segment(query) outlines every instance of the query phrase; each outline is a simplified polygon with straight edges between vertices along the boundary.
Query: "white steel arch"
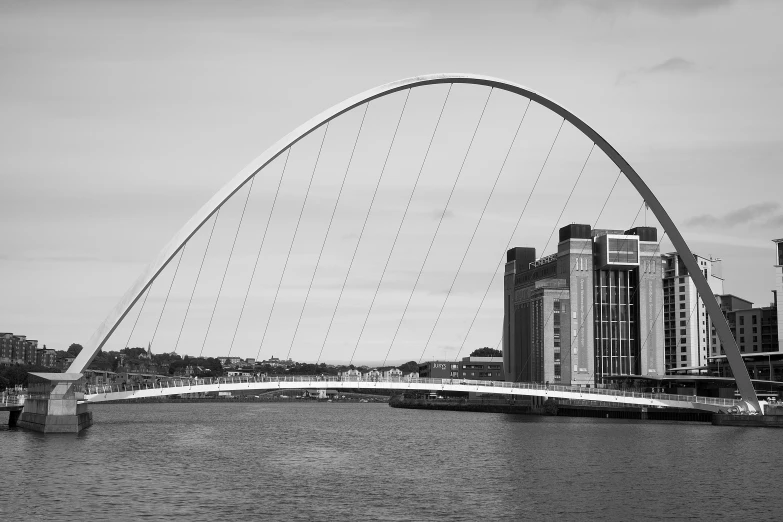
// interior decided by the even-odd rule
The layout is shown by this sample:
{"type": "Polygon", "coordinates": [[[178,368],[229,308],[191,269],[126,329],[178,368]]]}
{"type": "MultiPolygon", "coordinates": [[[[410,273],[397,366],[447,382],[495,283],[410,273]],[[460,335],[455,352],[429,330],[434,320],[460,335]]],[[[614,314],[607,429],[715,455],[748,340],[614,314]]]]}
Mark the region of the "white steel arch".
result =
{"type": "Polygon", "coordinates": [[[711,290],[686,242],[661,204],[646,184],[626,160],[599,134],[575,114],[554,101],[534,91],[516,83],[482,75],[441,73],[407,78],[373,88],[337,104],[300,126],[273,145],[241,171],[215,194],[175,235],[148,266],[98,328],[69,368],[68,373],[81,373],[91,362],[133,306],[161,272],[185,244],[222,205],[266,166],[291,146],[330,121],[358,106],[370,101],[402,90],[441,83],[482,85],[518,94],[543,106],[565,119],[591,140],[613,161],[642,197],[663,227],[683,261],[704,303],[722,342],[740,393],[749,410],[762,413],[755,391],[735,340],[711,290]]]}

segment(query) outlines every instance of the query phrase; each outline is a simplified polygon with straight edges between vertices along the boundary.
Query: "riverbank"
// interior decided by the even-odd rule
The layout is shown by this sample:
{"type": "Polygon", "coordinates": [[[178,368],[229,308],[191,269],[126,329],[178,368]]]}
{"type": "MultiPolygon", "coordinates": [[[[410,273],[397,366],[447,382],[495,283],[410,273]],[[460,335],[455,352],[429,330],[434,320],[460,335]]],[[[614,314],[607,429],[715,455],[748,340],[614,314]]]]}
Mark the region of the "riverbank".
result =
{"type": "Polygon", "coordinates": [[[529,414],[533,413],[532,404],[530,400],[523,400],[511,401],[504,399],[469,399],[465,398],[457,399],[435,399],[437,400],[405,398],[399,395],[389,399],[389,406],[396,408],[460,411],[497,413],[529,414]]]}
{"type": "Polygon", "coordinates": [[[389,400],[389,406],[396,408],[479,412],[558,416],[642,420],[656,420],[702,422],[712,422],[712,412],[669,408],[633,407],[629,406],[619,407],[606,404],[589,404],[585,401],[549,400],[541,404],[534,404],[530,399],[512,401],[501,399],[437,399],[407,398],[398,395],[389,400]]]}
{"type": "Polygon", "coordinates": [[[149,397],[125,399],[99,402],[102,404],[136,404],[159,403],[233,403],[264,402],[307,402],[364,403],[384,403],[389,400],[389,396],[374,394],[367,394],[352,392],[344,392],[339,398],[329,399],[321,399],[314,397],[305,397],[295,394],[302,390],[285,390],[285,392],[276,391],[258,395],[243,395],[221,396],[209,395],[202,397],[186,397],[173,396],[149,397]]]}

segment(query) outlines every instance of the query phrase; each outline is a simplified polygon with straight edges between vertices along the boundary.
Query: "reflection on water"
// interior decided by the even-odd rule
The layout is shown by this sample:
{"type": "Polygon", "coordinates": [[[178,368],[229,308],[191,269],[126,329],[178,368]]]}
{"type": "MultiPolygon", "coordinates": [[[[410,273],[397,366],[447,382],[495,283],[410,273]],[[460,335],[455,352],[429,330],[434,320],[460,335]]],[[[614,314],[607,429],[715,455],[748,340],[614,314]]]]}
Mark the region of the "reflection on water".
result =
{"type": "Polygon", "coordinates": [[[629,520],[744,518],[749,520],[776,518],[777,493],[783,481],[778,470],[783,441],[779,430],[719,427],[698,423],[665,423],[593,419],[579,419],[397,409],[380,404],[304,403],[175,403],[93,405],[95,425],[79,435],[43,435],[0,428],[3,486],[0,490],[0,520],[88,520],[186,517],[190,520],[238,519],[309,520],[486,520],[508,519],[629,520]]]}

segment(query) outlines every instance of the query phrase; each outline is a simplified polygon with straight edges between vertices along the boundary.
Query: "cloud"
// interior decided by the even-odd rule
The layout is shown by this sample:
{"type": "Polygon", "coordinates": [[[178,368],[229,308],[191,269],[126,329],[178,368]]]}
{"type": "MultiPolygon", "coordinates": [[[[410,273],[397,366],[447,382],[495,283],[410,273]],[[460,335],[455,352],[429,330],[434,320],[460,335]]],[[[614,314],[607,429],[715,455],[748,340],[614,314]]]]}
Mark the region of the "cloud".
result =
{"type": "Polygon", "coordinates": [[[783,214],[779,214],[770,218],[765,222],[764,221],[763,226],[768,227],[783,227],[783,214]]]}
{"type": "Polygon", "coordinates": [[[635,83],[638,77],[642,76],[662,74],[686,74],[695,70],[695,63],[686,59],[679,57],[672,57],[662,62],[652,66],[629,71],[628,70],[622,71],[618,74],[617,84],[628,83],[635,83]]]}
{"type": "Polygon", "coordinates": [[[434,210],[430,213],[433,220],[438,220],[442,219],[444,220],[448,219],[453,218],[455,214],[453,210],[447,209],[442,210],[444,211],[438,210],[434,210]]]}
{"type": "Polygon", "coordinates": [[[734,0],[606,0],[548,0],[539,3],[539,7],[545,9],[555,9],[573,6],[579,6],[600,14],[615,15],[628,15],[637,11],[647,11],[661,16],[672,17],[680,17],[697,16],[703,13],[727,7],[732,4],[734,0]]]}
{"type": "Polygon", "coordinates": [[[651,74],[665,72],[688,72],[694,69],[694,63],[679,57],[673,57],[646,70],[646,72],[651,74]]]}
{"type": "MultiPolygon", "coordinates": [[[[746,206],[727,213],[721,216],[717,216],[710,214],[704,214],[692,217],[685,221],[685,226],[731,228],[735,226],[746,224],[773,213],[781,206],[775,202],[763,202],[746,206]]],[[[768,226],[783,224],[783,216],[776,216],[767,220],[763,225],[768,226]]]]}

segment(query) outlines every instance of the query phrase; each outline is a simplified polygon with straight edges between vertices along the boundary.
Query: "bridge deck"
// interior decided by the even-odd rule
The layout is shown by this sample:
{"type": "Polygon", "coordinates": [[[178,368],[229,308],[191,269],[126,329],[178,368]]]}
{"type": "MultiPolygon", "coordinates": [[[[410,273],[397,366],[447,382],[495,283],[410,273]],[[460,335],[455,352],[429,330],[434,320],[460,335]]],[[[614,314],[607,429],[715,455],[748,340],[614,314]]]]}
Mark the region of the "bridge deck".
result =
{"type": "Polygon", "coordinates": [[[453,379],[412,379],[342,380],[332,377],[298,376],[279,377],[235,377],[211,379],[177,379],[135,386],[109,385],[90,385],[84,398],[86,402],[94,403],[99,402],[197,393],[285,389],[358,389],[362,390],[389,389],[404,391],[440,391],[489,393],[514,396],[550,397],[615,403],[619,405],[629,405],[696,409],[715,412],[726,411],[733,406],[741,405],[741,401],[731,399],[651,393],[643,393],[618,390],[514,382],[476,381],[453,379]]]}

